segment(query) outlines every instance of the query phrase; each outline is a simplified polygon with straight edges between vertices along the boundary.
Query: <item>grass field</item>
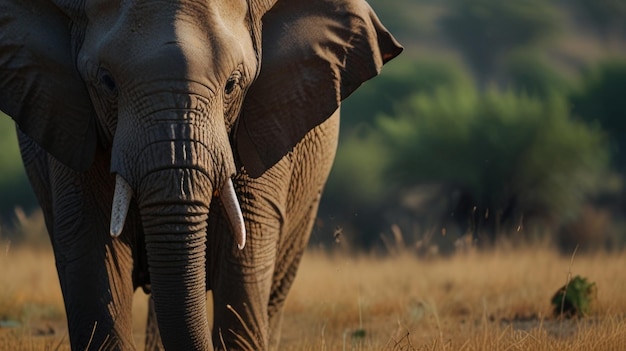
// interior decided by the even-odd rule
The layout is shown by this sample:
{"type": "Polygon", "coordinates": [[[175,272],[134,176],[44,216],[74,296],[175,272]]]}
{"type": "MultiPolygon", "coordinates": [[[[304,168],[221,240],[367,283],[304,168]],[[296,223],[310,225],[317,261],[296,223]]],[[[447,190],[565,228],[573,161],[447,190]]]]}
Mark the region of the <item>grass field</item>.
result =
{"type": "MultiPolygon", "coordinates": [[[[408,253],[397,254],[392,257],[354,256],[338,253],[308,252],[301,266],[298,277],[287,302],[281,349],[286,350],[624,350],[626,345],[626,253],[578,254],[572,257],[562,256],[545,246],[511,248],[501,248],[484,252],[470,251],[447,257],[420,259],[408,253]],[[597,300],[589,317],[562,321],[551,316],[550,299],[557,289],[564,284],[570,275],[582,275],[597,284],[597,300]]],[[[60,291],[50,250],[21,248],[2,243],[0,247],[0,350],[65,350],[69,348],[60,291]]],[[[146,308],[146,296],[137,292],[135,307],[135,332],[138,349],[142,348],[146,308]]]]}

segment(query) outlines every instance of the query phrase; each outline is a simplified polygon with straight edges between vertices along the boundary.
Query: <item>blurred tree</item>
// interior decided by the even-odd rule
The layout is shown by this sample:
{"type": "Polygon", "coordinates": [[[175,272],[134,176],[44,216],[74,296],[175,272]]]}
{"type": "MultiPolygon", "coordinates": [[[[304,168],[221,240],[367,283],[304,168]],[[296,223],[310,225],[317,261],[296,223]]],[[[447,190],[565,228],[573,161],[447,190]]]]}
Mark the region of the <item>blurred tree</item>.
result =
{"type": "Polygon", "coordinates": [[[454,212],[461,221],[468,223],[472,232],[485,232],[491,240],[500,230],[517,226],[522,218],[526,221],[534,219],[558,221],[575,215],[589,195],[601,190],[602,178],[607,170],[608,153],[602,133],[570,118],[566,100],[562,97],[554,96],[545,100],[492,91],[482,94],[469,90],[437,90],[433,96],[419,95],[409,100],[400,109],[395,117],[382,117],[378,122],[387,144],[394,149],[385,176],[401,184],[403,189],[409,189],[417,184],[439,182],[462,194],[454,212]]]}
{"type": "Polygon", "coordinates": [[[395,104],[418,92],[432,92],[442,86],[451,86],[456,87],[473,85],[472,80],[459,64],[440,58],[424,58],[416,59],[406,54],[386,65],[384,74],[378,77],[373,81],[365,84],[342,104],[342,138],[346,138],[350,131],[363,125],[373,126],[375,117],[382,113],[389,115],[393,113],[395,104]]]}
{"type": "Polygon", "coordinates": [[[397,194],[392,191],[393,185],[383,179],[383,173],[387,166],[389,148],[385,147],[380,134],[370,126],[362,125],[361,127],[345,134],[337,153],[334,165],[321,201],[318,224],[324,224],[324,237],[313,235],[312,242],[320,241],[327,242],[336,228],[340,228],[344,238],[360,247],[371,247],[379,244],[378,235],[387,228],[383,211],[390,206],[394,198],[397,194]]]}
{"type": "Polygon", "coordinates": [[[626,174],[626,140],[624,136],[626,132],[626,99],[624,95],[626,91],[626,58],[607,60],[587,69],[583,73],[580,87],[573,93],[570,99],[573,109],[573,114],[592,124],[598,124],[608,133],[613,157],[612,163],[622,174],[626,174]]]}
{"type": "Polygon", "coordinates": [[[580,17],[590,23],[609,46],[613,44],[622,43],[626,37],[626,1],[622,0],[575,0],[570,3],[575,6],[580,17]]]}
{"type": "Polygon", "coordinates": [[[449,13],[441,19],[441,26],[454,45],[458,46],[480,80],[484,84],[490,77],[499,59],[506,53],[511,50],[544,42],[558,31],[559,25],[559,19],[556,11],[549,2],[542,0],[517,0],[513,1],[491,0],[449,0],[449,13]]]}
{"type": "Polygon", "coordinates": [[[409,33],[415,35],[422,32],[421,22],[415,20],[415,11],[410,11],[408,10],[430,0],[372,0],[368,1],[375,10],[377,15],[390,31],[392,33],[399,38],[410,37],[409,33]]]}
{"type": "Polygon", "coordinates": [[[500,80],[505,88],[514,90],[517,94],[523,94],[539,98],[549,98],[552,94],[559,93],[567,93],[570,89],[570,85],[566,78],[553,68],[545,57],[541,53],[536,50],[520,50],[506,57],[503,61],[502,67],[498,75],[500,80]]]}
{"type": "Polygon", "coordinates": [[[474,84],[467,72],[458,64],[445,59],[425,58],[417,59],[404,55],[393,61],[385,67],[385,73],[374,80],[365,84],[342,104],[341,139],[334,167],[331,173],[320,207],[320,218],[328,222],[345,228],[345,233],[362,233],[356,241],[363,245],[368,246],[378,243],[378,234],[388,228],[384,219],[386,215],[383,210],[389,207],[387,203],[393,202],[397,194],[387,188],[393,184],[382,182],[381,174],[386,167],[387,151],[377,127],[376,117],[382,114],[394,115],[395,105],[417,93],[431,94],[438,89],[445,87],[460,89],[474,84]]]}
{"type": "Polygon", "coordinates": [[[411,202],[407,198],[425,189],[437,189],[436,197],[450,200],[439,213],[440,223],[451,222],[463,233],[467,230],[476,235],[484,235],[489,243],[499,234],[524,223],[542,221],[554,224],[576,215],[583,203],[592,195],[602,190],[602,178],[607,173],[608,153],[602,132],[570,117],[566,99],[561,96],[539,99],[508,92],[490,91],[482,94],[472,86],[460,88],[441,87],[433,91],[415,94],[396,106],[394,116],[380,115],[373,126],[350,134],[339,152],[326,197],[335,215],[350,223],[341,225],[359,233],[361,243],[370,244],[378,240],[379,234],[391,226],[391,213],[397,221],[399,213],[416,218],[433,209],[430,202],[411,202]]]}

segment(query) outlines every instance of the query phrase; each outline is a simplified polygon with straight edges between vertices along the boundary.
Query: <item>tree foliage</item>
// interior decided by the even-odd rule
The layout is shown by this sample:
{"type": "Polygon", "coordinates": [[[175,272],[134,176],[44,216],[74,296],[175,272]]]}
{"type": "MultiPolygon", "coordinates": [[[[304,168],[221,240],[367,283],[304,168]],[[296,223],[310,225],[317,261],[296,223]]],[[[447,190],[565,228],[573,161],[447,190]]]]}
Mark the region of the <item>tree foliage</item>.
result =
{"type": "Polygon", "coordinates": [[[519,50],[505,57],[501,66],[500,79],[504,87],[509,88],[520,94],[541,98],[546,98],[559,93],[567,93],[569,90],[569,81],[562,74],[557,71],[544,55],[537,50],[519,50]]]}
{"type": "MultiPolygon", "coordinates": [[[[373,127],[351,134],[340,149],[329,189],[336,208],[359,208],[367,213],[378,214],[380,220],[384,221],[385,211],[391,208],[401,212],[404,196],[423,185],[438,184],[444,191],[438,195],[451,199],[456,192],[458,201],[441,213],[442,218],[454,211],[460,230],[473,230],[485,232],[492,240],[495,231],[519,225],[520,219],[560,220],[574,216],[585,201],[602,189],[602,178],[606,173],[609,156],[603,132],[571,117],[566,98],[556,95],[546,99],[535,98],[508,91],[502,92],[495,90],[484,93],[470,86],[465,88],[444,87],[410,96],[389,115],[379,115],[373,127]],[[482,217],[470,218],[480,212],[482,217]],[[491,213],[491,217],[483,217],[484,213],[491,213]],[[473,220],[475,228],[469,227],[473,220]]],[[[359,230],[382,230],[369,225],[359,230]]],[[[407,209],[416,213],[425,209],[407,209]]]]}
{"type": "Polygon", "coordinates": [[[372,126],[377,115],[382,113],[393,114],[395,105],[416,93],[430,93],[443,86],[460,87],[473,85],[472,80],[459,64],[445,59],[424,58],[418,59],[406,56],[401,56],[385,67],[385,73],[374,80],[365,84],[342,104],[342,125],[344,129],[342,137],[348,135],[353,128],[365,125],[372,126]]]}
{"type": "Polygon", "coordinates": [[[572,93],[571,100],[574,114],[591,124],[598,124],[609,133],[614,165],[622,172],[626,172],[626,140],[623,136],[626,132],[626,100],[623,95],[626,90],[626,59],[612,59],[587,68],[583,73],[580,87],[572,93]]]}
{"type": "Polygon", "coordinates": [[[623,40],[626,35],[626,2],[622,0],[575,0],[572,3],[577,9],[580,16],[593,26],[606,41],[610,41],[614,39],[617,41],[623,40]]]}
{"type": "Polygon", "coordinates": [[[550,3],[543,0],[522,0],[512,1],[490,0],[449,0],[449,13],[441,19],[441,27],[456,47],[460,49],[468,62],[481,79],[486,79],[491,73],[498,60],[510,50],[539,44],[556,33],[559,27],[559,22],[556,12],[550,3]]]}
{"type": "Polygon", "coordinates": [[[469,194],[473,206],[494,211],[514,210],[520,214],[540,211],[544,214],[558,216],[573,213],[589,193],[596,190],[608,157],[602,133],[570,118],[566,100],[556,96],[544,101],[507,92],[490,91],[482,95],[472,91],[439,90],[433,96],[419,95],[408,101],[395,117],[382,117],[379,121],[380,130],[385,135],[387,143],[395,150],[386,173],[405,188],[421,182],[444,182],[469,194]]]}

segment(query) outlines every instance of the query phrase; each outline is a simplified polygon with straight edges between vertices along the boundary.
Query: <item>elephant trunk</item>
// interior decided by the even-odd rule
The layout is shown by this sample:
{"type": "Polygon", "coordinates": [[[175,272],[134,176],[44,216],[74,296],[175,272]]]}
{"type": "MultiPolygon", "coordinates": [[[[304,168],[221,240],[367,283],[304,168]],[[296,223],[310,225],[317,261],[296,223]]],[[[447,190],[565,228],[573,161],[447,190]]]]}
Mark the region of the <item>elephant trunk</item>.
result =
{"type": "MultiPolygon", "coordinates": [[[[234,188],[232,180],[228,178],[219,194],[226,214],[231,224],[232,232],[235,238],[237,245],[240,250],[245,247],[246,239],[246,231],[241,210],[234,188]]],[[[110,229],[111,236],[118,237],[121,233],[126,219],[133,194],[131,186],[118,174],[116,180],[112,210],[110,229]]]]}
{"type": "MultiPolygon", "coordinates": [[[[180,91],[189,91],[185,94],[170,95],[167,91],[150,94],[134,103],[138,106],[150,106],[138,123],[132,112],[140,109],[131,103],[121,110],[113,144],[111,163],[111,171],[117,174],[116,179],[115,197],[113,203],[110,234],[115,237],[121,234],[131,197],[135,195],[142,196],[139,189],[145,181],[144,177],[152,172],[169,169],[196,169],[208,177],[211,187],[221,198],[233,229],[237,244],[241,249],[245,243],[245,231],[239,206],[229,179],[235,172],[233,156],[223,118],[209,106],[209,102],[199,96],[206,94],[205,87],[192,84],[187,87],[180,87],[180,91]]],[[[184,184],[172,183],[174,192],[184,192],[184,184]]],[[[201,194],[205,199],[210,199],[213,193],[209,192],[201,194]]],[[[144,187],[146,192],[154,192],[150,185],[144,187]]]]}
{"type": "Polygon", "coordinates": [[[159,327],[164,347],[169,350],[191,350],[210,349],[211,342],[206,310],[205,254],[206,250],[206,232],[209,204],[203,194],[212,194],[211,184],[207,177],[197,170],[188,168],[162,170],[148,174],[142,182],[150,185],[150,189],[141,189],[139,204],[144,230],[152,290],[159,327]]]}
{"type": "MultiPolygon", "coordinates": [[[[232,224],[235,229],[235,236],[240,247],[246,242],[241,213],[229,178],[236,171],[225,128],[200,128],[189,121],[191,117],[188,111],[179,118],[177,114],[154,115],[154,120],[140,133],[134,133],[134,138],[120,138],[114,141],[112,169],[117,179],[112,217],[111,235],[117,235],[121,232],[130,197],[135,196],[143,226],[152,292],[159,328],[165,349],[180,350],[211,349],[211,337],[206,310],[206,229],[209,210],[214,194],[219,194],[227,209],[225,213],[233,214],[232,224]]],[[[118,125],[117,139],[122,133],[131,133],[118,125]]]]}

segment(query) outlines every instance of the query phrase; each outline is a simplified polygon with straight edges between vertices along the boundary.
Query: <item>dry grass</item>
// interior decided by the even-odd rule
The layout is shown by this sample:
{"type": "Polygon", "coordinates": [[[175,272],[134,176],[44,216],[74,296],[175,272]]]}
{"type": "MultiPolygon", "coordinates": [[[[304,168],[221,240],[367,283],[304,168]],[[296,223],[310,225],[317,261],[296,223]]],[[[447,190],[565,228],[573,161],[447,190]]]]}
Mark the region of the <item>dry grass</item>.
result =
{"type": "Polygon", "coordinates": [[[623,272],[626,256],[622,254],[600,254],[575,257],[571,269],[572,273],[588,277],[598,284],[598,300],[591,318],[572,321],[559,321],[551,317],[550,298],[566,280],[570,267],[570,258],[561,256],[546,248],[501,249],[485,253],[471,252],[447,258],[420,260],[407,254],[387,259],[330,257],[317,253],[307,255],[288,303],[284,335],[286,350],[340,350],[344,349],[369,350],[596,350],[622,349],[626,344],[626,276],[623,272]]]}
{"type": "MultiPolygon", "coordinates": [[[[626,253],[578,254],[573,261],[545,247],[526,247],[513,249],[498,249],[488,252],[471,251],[446,258],[419,259],[407,253],[384,258],[310,252],[306,255],[287,303],[283,328],[283,350],[621,350],[626,343],[626,275],[623,270],[626,265],[626,253]],[[595,281],[598,287],[598,300],[590,317],[584,319],[560,321],[551,317],[550,298],[559,287],[564,284],[570,271],[595,281]]],[[[47,250],[8,248],[2,243],[0,254],[0,319],[4,324],[0,329],[0,350],[64,350],[68,348],[61,296],[51,253],[47,250]],[[18,321],[22,327],[7,327],[7,321],[18,321]]],[[[137,346],[142,345],[142,331],[145,321],[145,296],[138,292],[135,306],[137,346]]]]}

